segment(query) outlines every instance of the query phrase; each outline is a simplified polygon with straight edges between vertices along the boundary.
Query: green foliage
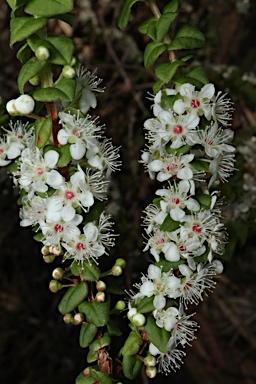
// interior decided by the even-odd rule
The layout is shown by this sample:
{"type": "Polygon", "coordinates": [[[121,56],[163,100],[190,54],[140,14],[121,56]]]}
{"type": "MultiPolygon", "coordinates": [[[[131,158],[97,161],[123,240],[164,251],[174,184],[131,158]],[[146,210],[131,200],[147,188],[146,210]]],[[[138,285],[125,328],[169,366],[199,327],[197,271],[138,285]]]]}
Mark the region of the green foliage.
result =
{"type": "Polygon", "coordinates": [[[85,348],[89,346],[94,339],[95,336],[97,332],[97,327],[93,324],[85,323],[81,325],[81,327],[79,337],[79,343],[82,348],[85,348]]]}
{"type": "Polygon", "coordinates": [[[187,24],[183,23],[182,23],[177,26],[174,36],[174,37],[170,43],[168,45],[168,49],[170,50],[174,50],[189,49],[198,48],[203,46],[205,41],[204,35],[198,30],[196,28],[192,27],[187,24]]]}
{"type": "Polygon", "coordinates": [[[166,36],[169,31],[170,28],[177,16],[177,13],[172,12],[168,12],[161,15],[156,24],[156,38],[157,42],[161,42],[165,36],[166,36]]]}
{"type": "Polygon", "coordinates": [[[80,312],[84,313],[86,317],[86,321],[93,324],[98,327],[106,326],[109,320],[110,310],[110,300],[106,300],[108,301],[102,302],[100,303],[95,301],[93,302],[87,302],[85,301],[81,304],[80,304],[78,308],[80,312]]]}
{"type": "Polygon", "coordinates": [[[130,16],[131,11],[131,7],[137,2],[140,0],[124,0],[124,3],[121,9],[120,14],[118,20],[118,27],[123,30],[124,29],[128,23],[130,16]]]}
{"type": "Polygon", "coordinates": [[[143,362],[135,357],[134,355],[125,355],[123,358],[123,373],[125,377],[131,380],[135,379],[139,374],[143,365],[143,362]]]}
{"type": "Polygon", "coordinates": [[[30,17],[17,17],[19,18],[15,18],[11,19],[10,24],[10,44],[11,46],[15,43],[24,39],[28,37],[37,31],[45,25],[47,21],[47,18],[43,17],[36,18],[30,17]]]}
{"type": "Polygon", "coordinates": [[[73,287],[70,287],[66,292],[62,298],[58,306],[60,313],[64,315],[65,314],[71,312],[87,297],[88,291],[88,287],[87,283],[83,281],[79,284],[73,287]]]}
{"type": "Polygon", "coordinates": [[[151,317],[148,317],[146,325],[144,326],[144,330],[146,331],[148,339],[163,353],[167,353],[166,346],[169,340],[170,336],[169,332],[167,332],[164,328],[160,328],[157,326],[154,318],[150,316],[151,317]]]}
{"type": "Polygon", "coordinates": [[[121,350],[122,355],[125,356],[129,355],[134,355],[138,352],[143,341],[138,335],[135,331],[131,331],[123,346],[121,350]]]}
{"type": "Polygon", "coordinates": [[[173,0],[169,2],[163,9],[163,14],[171,12],[176,12],[178,8],[179,2],[178,0],[173,0]]]}
{"type": "Polygon", "coordinates": [[[94,378],[90,377],[85,377],[82,371],[77,377],[75,383],[76,384],[91,384],[95,383],[95,382],[94,378]]]}
{"type": "Polygon", "coordinates": [[[164,272],[167,272],[173,269],[174,270],[176,270],[179,266],[181,264],[185,264],[186,262],[185,260],[181,259],[177,261],[172,262],[165,259],[160,259],[160,261],[156,262],[155,265],[160,268],[162,268],[163,273],[164,272]]]}
{"type": "Polygon", "coordinates": [[[26,6],[25,8],[25,12],[29,14],[33,15],[37,17],[46,17],[48,18],[56,15],[63,14],[70,11],[73,7],[72,0],[53,0],[55,1],[49,0],[30,0],[26,6]]]}
{"type": "Polygon", "coordinates": [[[141,313],[145,313],[152,312],[155,308],[154,304],[153,303],[154,298],[153,296],[149,297],[144,296],[140,301],[139,301],[136,307],[138,312],[141,313]]]}
{"type": "Polygon", "coordinates": [[[161,231],[170,232],[177,230],[180,226],[180,222],[178,222],[174,220],[169,216],[171,215],[167,215],[163,223],[161,224],[160,229],[161,231]]]}
{"type": "Polygon", "coordinates": [[[164,43],[155,42],[151,42],[149,43],[148,43],[145,49],[144,56],[144,64],[146,68],[147,68],[153,65],[156,60],[166,49],[167,45],[164,43]]]}
{"type": "MultiPolygon", "coordinates": [[[[35,137],[35,144],[39,149],[43,148],[48,141],[50,137],[51,133],[52,126],[52,122],[49,116],[44,120],[37,120],[34,125],[35,137]]],[[[56,147],[53,148],[56,149],[56,147]]]]}

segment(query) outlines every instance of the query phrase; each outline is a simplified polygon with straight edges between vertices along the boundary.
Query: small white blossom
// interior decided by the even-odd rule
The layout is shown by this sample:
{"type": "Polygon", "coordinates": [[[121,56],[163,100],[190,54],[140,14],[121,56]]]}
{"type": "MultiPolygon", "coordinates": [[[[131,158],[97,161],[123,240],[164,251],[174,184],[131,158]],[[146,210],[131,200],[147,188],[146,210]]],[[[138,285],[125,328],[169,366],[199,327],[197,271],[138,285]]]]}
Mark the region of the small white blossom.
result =
{"type": "Polygon", "coordinates": [[[104,89],[97,87],[102,83],[102,79],[97,77],[96,75],[80,65],[77,71],[77,76],[76,89],[75,93],[78,97],[80,94],[79,108],[85,115],[91,107],[95,108],[97,104],[97,100],[93,92],[103,92],[104,89]]]}

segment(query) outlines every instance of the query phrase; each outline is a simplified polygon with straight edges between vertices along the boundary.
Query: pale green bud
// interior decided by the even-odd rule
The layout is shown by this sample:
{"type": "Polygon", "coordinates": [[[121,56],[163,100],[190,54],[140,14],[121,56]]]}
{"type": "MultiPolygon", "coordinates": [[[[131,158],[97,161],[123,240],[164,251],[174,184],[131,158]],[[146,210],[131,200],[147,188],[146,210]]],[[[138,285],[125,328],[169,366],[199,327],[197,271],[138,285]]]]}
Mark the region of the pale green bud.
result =
{"type": "Polygon", "coordinates": [[[116,303],[115,308],[116,309],[119,311],[123,311],[125,309],[126,305],[124,301],[120,300],[116,303]]]}
{"type": "Polygon", "coordinates": [[[99,280],[96,285],[96,289],[99,291],[105,291],[106,289],[106,283],[100,280],[99,280]]]}
{"type": "Polygon", "coordinates": [[[88,367],[83,370],[83,375],[86,377],[90,377],[90,371],[88,367]]]}
{"type": "Polygon", "coordinates": [[[154,378],[156,376],[157,372],[157,371],[156,367],[150,366],[147,367],[145,372],[147,377],[152,378],[154,378]]]}
{"type": "Polygon", "coordinates": [[[58,267],[59,268],[55,268],[52,273],[52,277],[56,280],[57,280],[61,279],[65,271],[62,268],[58,267]]]}
{"type": "Polygon", "coordinates": [[[96,297],[95,295],[95,300],[98,302],[104,302],[105,300],[105,293],[103,292],[97,292],[96,297]]]}
{"type": "Polygon", "coordinates": [[[16,108],[15,105],[15,99],[13,99],[9,101],[8,102],[6,105],[6,109],[8,113],[12,116],[18,115],[19,113],[16,108]]]}
{"type": "Polygon", "coordinates": [[[48,246],[44,246],[41,248],[41,252],[43,256],[45,256],[49,255],[50,251],[49,253],[49,247],[48,246]]]}
{"type": "Polygon", "coordinates": [[[74,318],[73,318],[72,314],[68,313],[63,316],[63,320],[66,324],[73,323],[74,318]]]}
{"type": "Polygon", "coordinates": [[[146,317],[142,314],[138,313],[136,314],[132,317],[130,321],[136,326],[138,327],[143,326],[146,322],[146,317]]]}
{"type": "Polygon", "coordinates": [[[155,357],[151,355],[147,355],[144,359],[144,364],[148,367],[154,367],[156,364],[156,359],[155,357]]]}
{"type": "Polygon", "coordinates": [[[81,313],[76,313],[74,316],[73,323],[74,325],[78,325],[82,323],[84,319],[84,315],[81,313]]]}
{"type": "Polygon", "coordinates": [[[115,276],[120,276],[122,273],[122,268],[120,266],[114,265],[111,270],[114,277],[115,276]]]}
{"type": "Polygon", "coordinates": [[[43,256],[43,260],[47,263],[51,263],[55,260],[55,256],[50,254],[49,255],[45,255],[43,256]]]}
{"type": "Polygon", "coordinates": [[[63,255],[63,251],[62,247],[55,245],[51,245],[49,248],[49,252],[55,255],[55,256],[59,256],[63,255]]]}
{"type": "Polygon", "coordinates": [[[49,288],[51,292],[55,293],[59,291],[62,287],[62,286],[59,282],[55,280],[51,280],[49,284],[49,288]]]}
{"type": "Polygon", "coordinates": [[[35,52],[35,56],[36,56],[38,60],[42,61],[46,61],[49,58],[50,54],[49,50],[45,47],[43,46],[41,46],[37,48],[35,52]]]}
{"type": "Polygon", "coordinates": [[[137,315],[137,309],[136,308],[132,308],[128,311],[127,316],[130,321],[131,321],[131,320],[136,313],[137,315]]]}
{"type": "Polygon", "coordinates": [[[126,261],[122,258],[118,258],[115,263],[116,266],[120,266],[122,269],[125,268],[126,264],[126,261]]]}
{"type": "Polygon", "coordinates": [[[76,76],[76,72],[74,68],[73,67],[69,65],[65,65],[62,70],[62,73],[63,77],[68,78],[66,79],[71,79],[75,77],[76,76]]]}
{"type": "Polygon", "coordinates": [[[24,94],[20,96],[14,101],[14,105],[19,114],[23,115],[27,115],[34,111],[35,102],[31,96],[29,95],[24,94]]]}

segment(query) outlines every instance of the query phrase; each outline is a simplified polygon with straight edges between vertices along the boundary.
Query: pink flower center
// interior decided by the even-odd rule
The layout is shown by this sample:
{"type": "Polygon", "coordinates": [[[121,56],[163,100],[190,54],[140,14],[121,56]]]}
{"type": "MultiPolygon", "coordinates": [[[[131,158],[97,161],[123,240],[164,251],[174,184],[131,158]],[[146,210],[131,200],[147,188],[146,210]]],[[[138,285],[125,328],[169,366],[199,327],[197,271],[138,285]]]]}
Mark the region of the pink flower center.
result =
{"type": "Polygon", "coordinates": [[[1,147],[0,149],[0,153],[3,153],[4,151],[1,147]]]}
{"type": "Polygon", "coordinates": [[[23,135],[18,135],[17,137],[20,139],[24,138],[23,137],[23,135]]]}
{"type": "Polygon", "coordinates": [[[60,224],[56,224],[54,227],[55,232],[62,232],[64,229],[64,227],[60,224]]]}
{"type": "Polygon", "coordinates": [[[173,163],[172,163],[170,164],[166,167],[166,168],[168,172],[172,172],[176,170],[178,168],[177,164],[173,163]]]}
{"type": "Polygon", "coordinates": [[[66,199],[70,199],[74,198],[75,194],[71,191],[66,191],[65,196],[66,199]]]}
{"type": "Polygon", "coordinates": [[[181,244],[179,247],[179,250],[182,252],[186,251],[185,250],[185,246],[181,244]]]}
{"type": "Polygon", "coordinates": [[[199,224],[194,224],[192,227],[193,232],[199,233],[203,230],[202,229],[199,224]]]}
{"type": "Polygon", "coordinates": [[[206,139],[205,142],[206,144],[211,145],[213,144],[213,141],[209,139],[206,139]]]}
{"type": "Polygon", "coordinates": [[[84,250],[85,249],[85,245],[82,243],[78,243],[76,246],[77,250],[84,250]]]}
{"type": "Polygon", "coordinates": [[[42,167],[38,166],[37,169],[37,175],[41,176],[42,175],[44,174],[44,169],[42,167]]]}
{"type": "Polygon", "coordinates": [[[80,131],[77,129],[73,129],[72,133],[77,137],[80,137],[80,131]]]}
{"type": "Polygon", "coordinates": [[[165,243],[165,239],[163,238],[161,238],[157,240],[156,243],[158,245],[165,243]]]}
{"type": "Polygon", "coordinates": [[[191,281],[190,283],[189,281],[185,283],[184,288],[185,290],[190,288],[192,284],[191,285],[191,281]]]}
{"type": "Polygon", "coordinates": [[[173,198],[172,202],[173,200],[173,203],[178,204],[180,203],[180,199],[178,198],[173,198]]]}
{"type": "Polygon", "coordinates": [[[191,107],[194,108],[198,108],[200,105],[200,101],[196,99],[192,99],[191,102],[191,107]]]}
{"type": "Polygon", "coordinates": [[[174,127],[173,132],[177,134],[181,134],[183,131],[183,127],[180,125],[178,125],[174,127]]]}

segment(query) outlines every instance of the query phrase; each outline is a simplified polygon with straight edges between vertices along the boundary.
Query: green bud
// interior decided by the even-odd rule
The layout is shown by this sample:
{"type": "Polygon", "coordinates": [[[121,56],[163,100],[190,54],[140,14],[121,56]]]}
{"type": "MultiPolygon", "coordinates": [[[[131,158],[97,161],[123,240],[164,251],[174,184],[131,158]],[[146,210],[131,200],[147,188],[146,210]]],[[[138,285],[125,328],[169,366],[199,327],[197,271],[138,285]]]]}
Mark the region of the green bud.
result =
{"type": "Polygon", "coordinates": [[[156,365],[156,361],[155,357],[150,354],[148,355],[144,358],[144,365],[148,367],[154,367],[156,365]]]}
{"type": "Polygon", "coordinates": [[[117,309],[119,311],[123,311],[125,309],[126,305],[124,301],[120,300],[116,303],[115,309],[117,309]]]}
{"type": "Polygon", "coordinates": [[[115,276],[120,276],[122,273],[122,268],[120,266],[116,265],[114,265],[111,270],[114,277],[115,276]]]}
{"type": "Polygon", "coordinates": [[[84,319],[84,315],[81,313],[76,313],[74,316],[73,323],[74,325],[78,325],[82,323],[84,319]]]}
{"type": "Polygon", "coordinates": [[[95,295],[95,300],[99,303],[104,302],[105,300],[105,293],[103,292],[97,292],[96,297],[95,295]]]}
{"type": "Polygon", "coordinates": [[[106,287],[106,283],[100,280],[99,280],[96,285],[96,289],[99,291],[105,291],[106,287]]]}
{"type": "Polygon", "coordinates": [[[43,256],[43,260],[47,263],[51,263],[55,260],[55,256],[53,255],[49,255],[51,254],[43,256]]]}
{"type": "Polygon", "coordinates": [[[62,268],[58,267],[59,268],[55,268],[52,273],[52,277],[56,280],[58,280],[62,278],[65,271],[62,268]]]}
{"type": "Polygon", "coordinates": [[[76,76],[76,72],[74,68],[73,67],[69,65],[65,65],[62,70],[62,73],[63,77],[68,78],[66,79],[71,79],[75,77],[76,76]]]}
{"type": "Polygon", "coordinates": [[[118,258],[115,263],[116,266],[120,266],[122,269],[126,267],[126,261],[122,258],[118,258]]]}
{"type": "Polygon", "coordinates": [[[56,256],[60,256],[63,255],[63,250],[61,246],[53,245],[52,244],[49,248],[49,252],[56,256]]]}
{"type": "Polygon", "coordinates": [[[156,376],[157,372],[157,371],[156,367],[150,366],[149,365],[146,369],[145,374],[146,372],[147,377],[152,378],[154,378],[156,376]]]}
{"type": "Polygon", "coordinates": [[[35,52],[35,56],[36,56],[38,60],[42,61],[46,61],[49,58],[50,54],[49,50],[47,48],[43,46],[39,46],[36,50],[35,52]]]}
{"type": "Polygon", "coordinates": [[[88,367],[83,370],[83,375],[86,377],[90,377],[90,371],[88,367]]]}
{"type": "Polygon", "coordinates": [[[74,319],[72,315],[73,314],[68,313],[63,316],[63,320],[66,324],[73,323],[74,319]]]}
{"type": "Polygon", "coordinates": [[[58,292],[61,288],[62,290],[62,286],[58,281],[54,280],[51,280],[49,286],[50,291],[54,293],[58,292]]]}
{"type": "Polygon", "coordinates": [[[49,247],[48,246],[44,246],[41,248],[41,252],[43,256],[45,256],[49,255],[50,251],[49,253],[49,247]]]}
{"type": "Polygon", "coordinates": [[[75,65],[77,61],[75,57],[72,57],[72,59],[70,65],[73,66],[75,65]]]}
{"type": "Polygon", "coordinates": [[[132,317],[130,321],[136,326],[138,327],[143,326],[146,322],[146,317],[142,314],[138,313],[136,314],[132,317]]]}

